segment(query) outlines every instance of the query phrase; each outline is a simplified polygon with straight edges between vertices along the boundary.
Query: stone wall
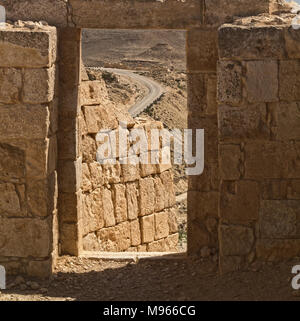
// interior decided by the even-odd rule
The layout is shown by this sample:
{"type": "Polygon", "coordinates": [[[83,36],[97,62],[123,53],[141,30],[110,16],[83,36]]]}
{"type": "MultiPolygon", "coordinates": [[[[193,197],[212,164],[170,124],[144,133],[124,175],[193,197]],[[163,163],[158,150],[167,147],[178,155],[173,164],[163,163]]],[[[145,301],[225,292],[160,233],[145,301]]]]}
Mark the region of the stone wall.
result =
{"type": "MultiPolygon", "coordinates": [[[[81,187],[83,212],[82,216],[83,240],[83,251],[111,251],[115,252],[124,251],[150,251],[154,252],[165,251],[177,251],[178,229],[176,220],[175,201],[175,195],[173,183],[172,164],[151,164],[147,165],[137,164],[121,164],[122,158],[118,156],[115,164],[98,164],[96,157],[97,149],[100,143],[96,141],[96,134],[101,130],[107,129],[112,130],[118,130],[119,122],[127,122],[129,136],[133,129],[141,128],[148,132],[152,128],[163,129],[161,122],[154,122],[140,119],[134,120],[123,106],[117,106],[109,99],[105,83],[99,72],[97,79],[90,81],[83,69],[83,81],[81,85],[81,103],[82,107],[80,118],[82,169],[81,187]]],[[[150,144],[150,132],[147,140],[150,144]]]]}
{"type": "Polygon", "coordinates": [[[0,28],[0,176],[0,264],[4,266],[8,273],[25,273],[38,276],[45,276],[50,274],[57,254],[57,174],[56,170],[57,142],[57,93],[55,89],[55,81],[57,72],[56,59],[57,52],[56,48],[57,42],[56,28],[31,23],[25,25],[21,23],[13,27],[8,25],[5,30],[0,28]]]}
{"type": "Polygon", "coordinates": [[[224,271],[242,268],[255,261],[279,261],[300,255],[300,235],[299,224],[300,204],[299,183],[300,173],[299,152],[300,148],[299,113],[300,86],[299,73],[300,69],[299,32],[291,27],[291,15],[278,17],[268,17],[240,19],[231,25],[223,25],[219,31],[218,98],[219,142],[221,185],[219,237],[220,241],[220,267],[224,271]]]}

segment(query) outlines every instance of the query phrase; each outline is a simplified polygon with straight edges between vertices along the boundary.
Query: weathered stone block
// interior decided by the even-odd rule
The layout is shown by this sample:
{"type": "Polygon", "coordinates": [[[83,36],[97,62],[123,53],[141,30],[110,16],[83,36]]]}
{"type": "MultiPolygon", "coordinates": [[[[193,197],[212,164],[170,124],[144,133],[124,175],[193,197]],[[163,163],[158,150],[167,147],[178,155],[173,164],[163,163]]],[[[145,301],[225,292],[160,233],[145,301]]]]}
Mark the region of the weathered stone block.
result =
{"type": "Polygon", "coordinates": [[[12,0],[4,0],[3,3],[6,9],[7,13],[7,19],[15,21],[16,20],[22,20],[29,21],[27,20],[38,21],[46,21],[52,25],[63,27],[67,25],[67,3],[63,0],[55,0],[51,1],[45,0],[35,0],[34,2],[27,0],[20,0],[16,2],[12,0]]]}
{"type": "Polygon", "coordinates": [[[280,100],[289,101],[295,101],[300,100],[300,83],[299,76],[300,68],[300,64],[299,60],[282,60],[279,64],[279,94],[280,100]]]}
{"type": "Polygon", "coordinates": [[[300,102],[281,102],[277,105],[276,112],[276,118],[273,131],[276,139],[279,140],[300,140],[300,129],[299,125],[300,117],[300,102]]]}
{"type": "Polygon", "coordinates": [[[243,108],[239,108],[227,106],[224,105],[219,107],[219,127],[220,139],[225,140],[236,141],[240,141],[246,139],[268,139],[270,135],[270,129],[269,129],[266,117],[266,104],[252,104],[254,105],[249,105],[243,108]]]}
{"type": "Polygon", "coordinates": [[[213,217],[217,219],[218,215],[219,193],[211,191],[212,192],[207,192],[189,191],[188,196],[188,214],[189,212],[188,218],[191,222],[196,221],[203,221],[207,217],[213,217]]]}
{"type": "Polygon", "coordinates": [[[217,35],[217,30],[213,28],[201,28],[195,29],[188,30],[187,35],[187,70],[190,71],[213,72],[216,72],[218,56],[217,35]]]}
{"type": "Polygon", "coordinates": [[[81,97],[80,104],[83,106],[94,105],[98,105],[107,100],[107,90],[104,81],[99,81],[96,80],[92,81],[86,81],[81,83],[80,88],[80,99],[81,97]]]}
{"type": "Polygon", "coordinates": [[[287,199],[288,184],[288,180],[265,180],[261,183],[262,185],[262,198],[265,200],[274,200],[287,199]]]}
{"type": "MultiPolygon", "coordinates": [[[[0,66],[3,67],[36,68],[50,67],[55,62],[56,58],[57,39],[56,32],[56,28],[52,27],[45,27],[45,31],[40,29],[33,32],[27,29],[13,28],[8,28],[0,30],[0,66]]],[[[32,6],[32,2],[27,8],[31,10],[32,6]]],[[[28,16],[24,18],[28,21],[28,16]]]]}
{"type": "Polygon", "coordinates": [[[147,251],[150,252],[162,252],[166,251],[166,239],[160,239],[162,240],[155,241],[147,244],[147,251]]]}
{"type": "Polygon", "coordinates": [[[0,155],[1,153],[0,162],[0,179],[2,180],[16,182],[21,182],[25,180],[25,154],[24,150],[14,146],[8,144],[4,144],[0,143],[0,155]]]}
{"type": "Polygon", "coordinates": [[[61,253],[66,254],[78,256],[82,250],[82,246],[81,229],[79,224],[78,223],[72,224],[68,224],[64,223],[66,224],[61,224],[60,229],[61,252],[61,253]]]}
{"type": "Polygon", "coordinates": [[[234,16],[249,16],[262,13],[269,13],[269,0],[256,0],[252,1],[250,7],[247,0],[206,0],[205,5],[205,14],[204,23],[206,24],[213,25],[217,27],[226,22],[232,22],[234,16]]]}
{"type": "Polygon", "coordinates": [[[286,29],[285,30],[285,42],[288,58],[295,59],[299,59],[300,57],[300,34],[299,30],[294,29],[292,26],[286,29]]]}
{"type": "Polygon", "coordinates": [[[218,86],[217,84],[218,92],[218,101],[222,103],[239,104],[242,100],[242,67],[240,63],[235,61],[220,61],[218,64],[218,86]]]}
{"type": "Polygon", "coordinates": [[[148,215],[149,214],[153,213],[155,208],[155,198],[156,196],[155,191],[154,182],[153,178],[145,178],[139,180],[139,202],[140,216],[148,215]]]}
{"type": "Polygon", "coordinates": [[[21,98],[22,80],[22,74],[20,69],[9,68],[1,68],[0,71],[0,102],[5,103],[15,103],[19,102],[21,98]]]}
{"type": "Polygon", "coordinates": [[[178,231],[177,212],[177,210],[175,209],[169,209],[168,212],[168,218],[169,232],[172,233],[177,233],[178,231]]]}
{"type": "Polygon", "coordinates": [[[220,164],[220,168],[221,178],[224,180],[237,180],[241,177],[240,168],[242,160],[242,154],[241,150],[240,145],[228,145],[222,144],[220,145],[219,146],[220,164]]]}
{"type": "Polygon", "coordinates": [[[102,166],[97,162],[89,163],[89,166],[91,181],[93,188],[94,189],[95,189],[103,185],[104,183],[104,178],[102,170],[102,166]]]}
{"type": "Polygon", "coordinates": [[[166,251],[175,252],[179,251],[178,250],[178,248],[179,234],[177,233],[170,235],[165,239],[166,249],[166,251]]]}
{"type": "Polygon", "coordinates": [[[117,233],[116,227],[112,227],[108,228],[102,229],[96,233],[100,244],[100,249],[103,251],[110,251],[115,252],[119,250],[117,246],[117,233]]]}
{"type": "Polygon", "coordinates": [[[114,1],[113,5],[103,0],[81,1],[83,0],[73,0],[68,3],[71,6],[73,15],[72,20],[78,28],[85,28],[124,29],[155,29],[159,28],[166,29],[183,29],[200,26],[202,18],[202,3],[196,0],[181,2],[174,0],[168,0],[163,2],[152,0],[146,2],[137,0],[131,1],[114,1]]]}
{"type": "Polygon", "coordinates": [[[83,242],[82,240],[83,246],[83,250],[88,251],[100,251],[100,246],[99,241],[95,233],[91,233],[83,237],[83,242]]]}
{"type": "Polygon", "coordinates": [[[291,180],[289,187],[288,185],[287,194],[287,198],[290,199],[300,199],[300,180],[291,180]]]}
{"type": "Polygon", "coordinates": [[[168,214],[168,212],[167,211],[163,211],[165,212],[156,213],[155,216],[155,240],[159,240],[159,239],[167,237],[169,234],[168,214]]]}
{"type": "Polygon", "coordinates": [[[132,246],[137,246],[141,244],[141,234],[139,220],[135,220],[130,222],[131,241],[131,243],[132,246]]]}
{"type": "Polygon", "coordinates": [[[125,194],[125,185],[119,184],[114,184],[113,187],[113,195],[112,193],[113,198],[115,214],[116,223],[118,224],[127,220],[127,202],[125,194]]]}
{"type": "Polygon", "coordinates": [[[159,177],[155,177],[157,178],[154,178],[154,184],[156,196],[155,199],[155,212],[157,212],[162,211],[165,207],[165,188],[162,183],[161,179],[159,177]]]}
{"type": "Polygon", "coordinates": [[[56,74],[55,65],[54,67],[43,69],[24,69],[24,79],[23,96],[22,98],[25,103],[37,104],[42,103],[46,103],[52,101],[54,96],[55,82],[55,72],[56,74]]]}
{"type": "Polygon", "coordinates": [[[0,209],[1,215],[5,214],[11,216],[20,216],[21,208],[20,201],[18,196],[16,187],[13,184],[9,183],[4,183],[0,184],[0,196],[1,194],[0,203],[0,209]]]}
{"type": "MultiPolygon", "coordinates": [[[[85,216],[85,211],[89,209],[88,206],[90,205],[85,198],[85,197],[89,197],[88,196],[81,193],[81,191],[76,192],[78,193],[66,193],[60,192],[58,201],[59,203],[59,210],[64,214],[61,214],[60,218],[60,222],[64,222],[75,223],[81,218],[82,213],[82,211],[85,216]]],[[[83,234],[86,234],[90,231],[88,229],[88,232],[83,234]]]]}
{"type": "Polygon", "coordinates": [[[165,208],[171,207],[175,205],[176,201],[175,195],[173,178],[173,174],[171,170],[167,171],[166,171],[161,174],[160,173],[160,178],[164,187],[165,193],[164,191],[165,199],[165,208]]]}
{"type": "Polygon", "coordinates": [[[221,225],[219,230],[220,244],[220,248],[222,256],[240,256],[249,254],[254,244],[254,240],[253,229],[241,226],[229,225],[221,225]]]}
{"type": "Polygon", "coordinates": [[[51,241],[52,237],[51,228],[48,221],[44,220],[29,218],[0,218],[0,256],[22,257],[26,257],[30,256],[35,257],[47,257],[50,253],[52,249],[51,241]]]}
{"type": "Polygon", "coordinates": [[[130,182],[138,180],[140,177],[139,164],[137,163],[134,164],[133,157],[129,157],[125,159],[122,160],[126,163],[121,163],[122,177],[122,181],[125,182],[130,182]]]}
{"type": "Polygon", "coordinates": [[[264,59],[266,58],[281,59],[285,57],[285,49],[283,28],[273,26],[251,27],[233,25],[225,24],[219,30],[219,54],[220,58],[244,60],[255,59],[264,59]]]}
{"type": "Polygon", "coordinates": [[[243,180],[235,182],[226,181],[222,183],[221,190],[220,217],[224,220],[230,223],[239,223],[244,224],[252,222],[258,220],[259,210],[259,205],[260,199],[259,186],[257,182],[251,181],[246,181],[243,180]]]}
{"type": "Polygon", "coordinates": [[[115,184],[120,182],[121,178],[121,166],[119,162],[117,160],[115,164],[103,164],[102,167],[102,171],[105,185],[106,184],[115,184]]]}
{"type": "Polygon", "coordinates": [[[49,126],[49,111],[48,107],[40,105],[30,105],[26,106],[20,105],[2,105],[0,108],[0,117],[1,121],[0,126],[0,139],[20,139],[18,138],[33,139],[43,138],[47,137],[49,126]]]}
{"type": "Polygon", "coordinates": [[[81,188],[83,192],[85,192],[91,190],[92,186],[90,172],[89,167],[87,163],[82,163],[82,171],[81,188]]]}
{"type": "Polygon", "coordinates": [[[261,238],[279,239],[296,237],[297,233],[297,216],[300,211],[300,201],[280,200],[266,200],[261,202],[260,215],[260,230],[261,238]]]}
{"type": "Polygon", "coordinates": [[[127,203],[128,217],[131,221],[132,220],[137,218],[139,213],[138,198],[138,193],[137,186],[135,182],[131,182],[126,184],[126,195],[127,203]]]}
{"type": "Polygon", "coordinates": [[[250,61],[246,63],[246,67],[247,71],[246,74],[246,85],[247,95],[248,101],[252,103],[259,102],[271,102],[278,101],[278,62],[273,60],[269,61],[250,61]]]}
{"type": "Polygon", "coordinates": [[[112,200],[112,192],[106,188],[104,188],[104,189],[102,192],[102,197],[103,211],[104,217],[105,227],[114,226],[116,223],[114,215],[114,208],[112,200]]]}
{"type": "Polygon", "coordinates": [[[104,204],[103,199],[105,197],[103,189],[98,188],[89,194],[83,194],[83,234],[87,234],[91,232],[97,231],[105,226],[107,221],[109,222],[109,214],[105,213],[104,207],[107,211],[107,206],[112,204],[104,204]]]}
{"type": "Polygon", "coordinates": [[[155,228],[154,215],[147,215],[149,216],[144,216],[140,219],[141,227],[142,243],[149,243],[154,241],[155,232],[155,228]]]}
{"type": "Polygon", "coordinates": [[[297,155],[299,148],[298,143],[286,142],[258,142],[254,143],[245,143],[245,178],[258,179],[265,178],[297,178],[300,176],[298,160],[296,155],[297,155]]]}
{"type": "Polygon", "coordinates": [[[128,221],[117,225],[115,228],[116,230],[116,240],[118,251],[124,251],[128,249],[131,245],[131,233],[130,224],[128,221]]]}
{"type": "Polygon", "coordinates": [[[60,170],[59,181],[59,187],[60,191],[68,193],[72,192],[76,192],[80,189],[81,185],[81,174],[82,160],[83,159],[79,158],[75,161],[71,161],[59,160],[58,164],[59,172],[60,170]]]}
{"type": "Polygon", "coordinates": [[[256,248],[256,252],[257,258],[262,260],[269,261],[281,261],[290,259],[299,256],[300,252],[300,239],[280,240],[276,240],[262,239],[257,241],[256,248]]]}

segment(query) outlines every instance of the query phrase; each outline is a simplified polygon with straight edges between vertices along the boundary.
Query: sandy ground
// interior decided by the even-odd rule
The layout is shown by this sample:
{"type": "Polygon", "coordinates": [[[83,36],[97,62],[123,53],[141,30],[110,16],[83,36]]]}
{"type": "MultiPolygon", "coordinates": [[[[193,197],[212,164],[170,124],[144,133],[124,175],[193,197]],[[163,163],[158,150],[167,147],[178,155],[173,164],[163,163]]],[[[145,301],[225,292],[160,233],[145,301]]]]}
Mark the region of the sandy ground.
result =
{"type": "Polygon", "coordinates": [[[209,259],[205,260],[180,259],[176,260],[159,260],[132,262],[103,261],[96,259],[88,259],[65,257],[60,257],[55,273],[50,281],[30,280],[17,277],[8,277],[8,284],[13,287],[0,293],[0,300],[16,300],[20,301],[35,300],[81,300],[112,301],[127,300],[131,301],[160,300],[281,300],[300,300],[300,292],[294,291],[291,286],[291,269],[293,265],[299,264],[300,260],[279,264],[264,264],[260,273],[253,268],[253,271],[243,272],[236,272],[221,276],[217,273],[216,264],[209,259]],[[13,286],[14,282],[19,284],[13,286]]]}

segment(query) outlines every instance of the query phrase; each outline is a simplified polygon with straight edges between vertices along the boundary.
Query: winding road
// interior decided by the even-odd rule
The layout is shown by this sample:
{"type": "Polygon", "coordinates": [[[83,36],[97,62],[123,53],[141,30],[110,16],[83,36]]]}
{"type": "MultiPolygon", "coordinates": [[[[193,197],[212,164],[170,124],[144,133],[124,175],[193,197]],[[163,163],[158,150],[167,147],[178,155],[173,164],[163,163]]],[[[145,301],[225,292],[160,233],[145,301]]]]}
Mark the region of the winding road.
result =
{"type": "Polygon", "coordinates": [[[140,75],[135,73],[134,71],[122,69],[108,68],[100,68],[103,70],[116,74],[126,76],[132,78],[136,82],[138,82],[147,89],[147,93],[143,99],[132,106],[129,110],[130,114],[135,117],[148,107],[152,105],[156,100],[160,98],[165,91],[161,85],[155,81],[149,78],[140,75]]]}

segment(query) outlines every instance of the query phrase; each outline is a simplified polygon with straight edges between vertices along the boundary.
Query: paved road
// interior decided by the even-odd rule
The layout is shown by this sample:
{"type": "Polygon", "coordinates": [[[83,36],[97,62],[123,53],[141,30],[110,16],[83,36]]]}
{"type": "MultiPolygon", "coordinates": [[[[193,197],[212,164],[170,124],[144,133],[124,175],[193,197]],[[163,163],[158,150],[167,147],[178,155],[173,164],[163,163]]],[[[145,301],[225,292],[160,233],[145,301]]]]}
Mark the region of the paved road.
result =
{"type": "Polygon", "coordinates": [[[102,69],[115,74],[128,76],[129,77],[133,79],[134,81],[138,82],[147,88],[147,94],[142,100],[138,102],[129,109],[130,114],[134,117],[135,117],[161,97],[164,92],[165,92],[163,88],[160,84],[149,78],[137,74],[133,71],[123,69],[107,68],[100,68],[102,69]]]}

